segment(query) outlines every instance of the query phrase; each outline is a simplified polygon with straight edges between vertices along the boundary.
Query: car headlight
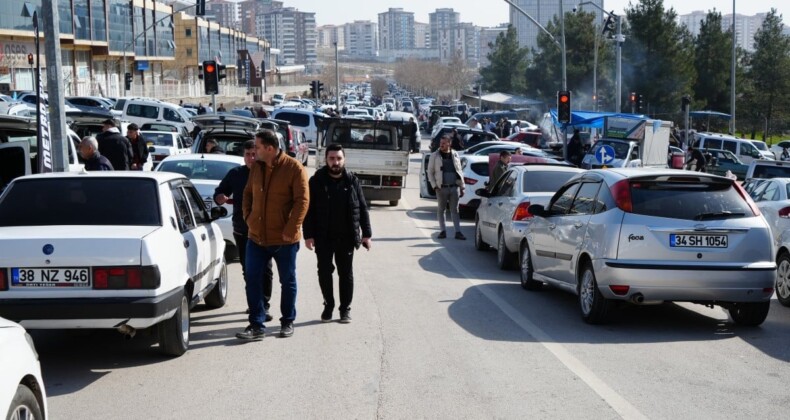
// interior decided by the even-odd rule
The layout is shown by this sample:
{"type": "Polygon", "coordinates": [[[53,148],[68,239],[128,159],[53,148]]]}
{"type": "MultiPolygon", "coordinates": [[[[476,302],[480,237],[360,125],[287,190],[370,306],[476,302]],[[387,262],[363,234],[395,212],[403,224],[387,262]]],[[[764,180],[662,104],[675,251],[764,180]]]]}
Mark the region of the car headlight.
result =
{"type": "Polygon", "coordinates": [[[31,349],[31,350],[34,355],[36,360],[39,360],[38,354],[35,348],[35,346],[32,337],[26,332],[25,331],[24,336],[31,349]]]}

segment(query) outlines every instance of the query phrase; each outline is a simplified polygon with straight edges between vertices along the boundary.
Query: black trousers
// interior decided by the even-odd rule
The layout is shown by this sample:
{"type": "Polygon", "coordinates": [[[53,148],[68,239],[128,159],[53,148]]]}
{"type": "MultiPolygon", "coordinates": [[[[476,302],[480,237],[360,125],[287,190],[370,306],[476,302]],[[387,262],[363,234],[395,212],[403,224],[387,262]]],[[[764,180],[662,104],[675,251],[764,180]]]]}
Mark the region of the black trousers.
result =
{"type": "MultiPolygon", "coordinates": [[[[268,265],[265,270],[263,281],[264,305],[265,309],[268,311],[270,304],[269,302],[272,294],[273,274],[273,267],[272,260],[270,260],[268,265]]],[[[246,283],[247,279],[246,272],[246,252],[248,236],[239,234],[233,233],[243,273],[243,277],[246,283]]]]}
{"type": "Polygon", "coordinates": [[[323,295],[325,307],[334,309],[335,303],[333,289],[333,271],[337,268],[339,283],[339,296],[340,304],[339,309],[341,312],[349,310],[353,295],[353,274],[352,265],[353,261],[354,247],[350,240],[329,240],[315,243],[315,250],[317,258],[319,284],[323,295]]]}

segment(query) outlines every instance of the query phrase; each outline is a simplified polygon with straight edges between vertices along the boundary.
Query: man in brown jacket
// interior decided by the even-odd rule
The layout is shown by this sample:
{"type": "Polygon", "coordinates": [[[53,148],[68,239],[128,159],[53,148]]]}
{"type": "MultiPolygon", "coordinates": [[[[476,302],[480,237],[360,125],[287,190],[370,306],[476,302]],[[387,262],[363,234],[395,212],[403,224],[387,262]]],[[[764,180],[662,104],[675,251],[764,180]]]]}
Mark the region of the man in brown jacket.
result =
{"type": "MultiPolygon", "coordinates": [[[[255,135],[256,162],[252,166],[243,196],[243,215],[248,227],[248,239],[246,251],[246,272],[249,278],[262,278],[264,269],[273,258],[277,266],[281,287],[281,320],[280,338],[293,336],[293,324],[296,314],[295,308],[297,289],[295,269],[296,257],[299,247],[301,227],[309,206],[309,191],[307,174],[302,164],[279,148],[279,142],[275,132],[268,130],[263,130],[255,135]]],[[[261,340],[264,336],[264,320],[266,315],[261,281],[246,282],[246,294],[250,311],[249,326],[242,332],[236,334],[237,338],[248,340],[261,340]]]]}

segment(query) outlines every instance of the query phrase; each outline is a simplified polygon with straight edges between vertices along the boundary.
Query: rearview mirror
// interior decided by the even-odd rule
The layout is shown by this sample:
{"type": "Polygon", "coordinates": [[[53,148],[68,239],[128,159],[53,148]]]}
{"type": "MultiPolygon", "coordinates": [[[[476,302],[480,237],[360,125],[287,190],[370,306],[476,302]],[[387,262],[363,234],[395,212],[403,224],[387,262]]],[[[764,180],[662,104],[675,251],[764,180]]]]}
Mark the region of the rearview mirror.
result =
{"type": "Polygon", "coordinates": [[[483,188],[479,189],[478,188],[475,192],[476,195],[480,197],[484,197],[486,198],[490,197],[490,193],[487,189],[483,188]]]}
{"type": "Polygon", "coordinates": [[[222,206],[215,206],[217,207],[212,207],[210,211],[210,216],[212,220],[216,220],[220,218],[225,217],[229,214],[226,208],[222,206]]]}
{"type": "Polygon", "coordinates": [[[543,217],[547,214],[547,212],[544,206],[539,204],[533,204],[528,207],[528,212],[536,216],[543,217]]]}

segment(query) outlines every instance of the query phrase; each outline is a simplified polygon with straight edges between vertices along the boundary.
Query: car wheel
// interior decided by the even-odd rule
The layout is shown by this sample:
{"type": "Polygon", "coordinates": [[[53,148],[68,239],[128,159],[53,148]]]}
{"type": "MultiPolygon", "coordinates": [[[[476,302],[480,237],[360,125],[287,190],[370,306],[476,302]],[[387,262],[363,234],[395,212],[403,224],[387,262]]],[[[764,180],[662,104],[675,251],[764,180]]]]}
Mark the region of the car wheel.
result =
{"type": "Polygon", "coordinates": [[[747,303],[737,303],[728,308],[730,315],[736,324],[746,326],[757,326],[763,323],[767,317],[770,307],[770,301],[765,302],[747,303]]]}
{"type": "Polygon", "coordinates": [[[482,238],[482,234],[480,228],[480,224],[479,219],[476,219],[475,226],[475,235],[474,242],[475,248],[479,251],[486,251],[490,249],[489,245],[484,242],[482,238]]]}
{"type": "Polygon", "coordinates": [[[398,205],[399,200],[390,200],[389,203],[389,205],[393,207],[398,205]]]}
{"type": "Polygon", "coordinates": [[[28,386],[19,384],[10,405],[6,418],[9,419],[19,420],[28,419],[39,419],[43,418],[41,408],[37,399],[34,393],[28,386]]]}
{"type": "Polygon", "coordinates": [[[205,298],[205,304],[209,307],[214,309],[223,307],[225,305],[228,293],[228,283],[227,264],[223,262],[223,263],[219,278],[215,286],[205,298]]]}
{"type": "Polygon", "coordinates": [[[605,323],[608,319],[613,302],[603,297],[599,290],[592,266],[588,263],[584,268],[579,283],[578,297],[583,320],[590,324],[598,324],[605,323]]]}
{"type": "Polygon", "coordinates": [[[542,282],[533,279],[534,270],[528,245],[524,242],[520,247],[520,276],[522,289],[531,290],[540,290],[544,286],[542,282]]]}
{"type": "Polygon", "coordinates": [[[777,274],[775,286],[777,297],[780,303],[784,306],[790,306],[790,254],[784,252],[777,258],[777,274]]]}
{"type": "Polygon", "coordinates": [[[503,230],[499,229],[498,235],[497,248],[497,264],[500,269],[505,270],[509,270],[513,268],[515,264],[515,255],[508,251],[505,243],[505,239],[503,230]]]}
{"type": "Polygon", "coordinates": [[[175,313],[171,318],[161,322],[158,326],[159,346],[160,352],[166,355],[173,356],[181,356],[187,351],[189,343],[190,327],[190,315],[188,298],[185,293],[181,299],[180,304],[175,313]]]}

